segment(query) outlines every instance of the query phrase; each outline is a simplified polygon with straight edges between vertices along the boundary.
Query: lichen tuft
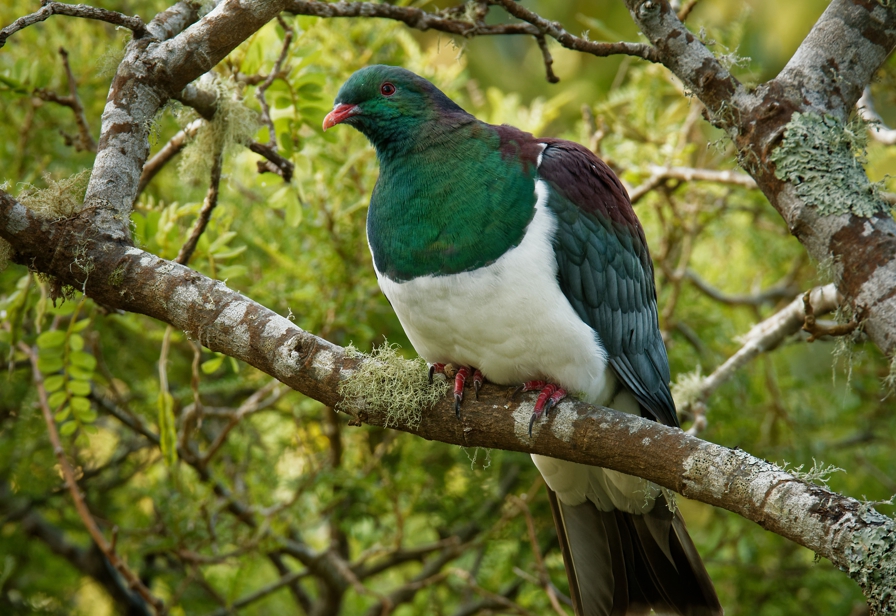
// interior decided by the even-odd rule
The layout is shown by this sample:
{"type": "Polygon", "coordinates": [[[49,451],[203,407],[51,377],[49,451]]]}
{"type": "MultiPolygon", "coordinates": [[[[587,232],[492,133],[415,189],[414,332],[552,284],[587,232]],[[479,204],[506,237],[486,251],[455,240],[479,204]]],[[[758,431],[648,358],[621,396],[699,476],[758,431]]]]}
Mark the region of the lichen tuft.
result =
{"type": "Polygon", "coordinates": [[[776,165],[775,177],[793,184],[798,195],[809,204],[815,206],[822,215],[839,215],[851,213],[858,216],[869,218],[880,212],[888,211],[889,207],[879,194],[881,187],[869,181],[863,167],[865,152],[865,129],[852,123],[845,125],[832,116],[812,113],[794,113],[786,128],[782,143],[772,154],[770,158],[776,165]]]}
{"type": "MultiPolygon", "coordinates": [[[[398,347],[387,342],[373,351],[352,376],[340,384],[339,392],[344,398],[342,405],[350,406],[361,405],[386,413],[385,427],[401,423],[417,427],[422,417],[422,411],[429,409],[445,396],[449,386],[446,381],[435,380],[431,385],[428,378],[428,365],[420,358],[408,360],[399,355],[398,347]]],[[[365,355],[350,347],[346,350],[356,357],[365,355]]]]}
{"type": "MultiPolygon", "coordinates": [[[[181,174],[189,178],[206,179],[213,165],[215,153],[221,151],[224,155],[233,154],[233,150],[242,146],[251,141],[260,124],[257,113],[246,106],[235,82],[224,80],[216,76],[212,84],[217,94],[216,110],[211,122],[204,122],[197,131],[182,153],[179,168],[181,174]]],[[[193,117],[187,118],[187,122],[192,121],[193,117]]]]}
{"type": "Polygon", "coordinates": [[[90,169],[85,169],[80,172],[57,181],[48,176],[43,176],[48,187],[41,189],[27,183],[17,196],[17,200],[28,208],[37,216],[47,219],[58,219],[70,217],[81,209],[90,176],[90,169]]]}

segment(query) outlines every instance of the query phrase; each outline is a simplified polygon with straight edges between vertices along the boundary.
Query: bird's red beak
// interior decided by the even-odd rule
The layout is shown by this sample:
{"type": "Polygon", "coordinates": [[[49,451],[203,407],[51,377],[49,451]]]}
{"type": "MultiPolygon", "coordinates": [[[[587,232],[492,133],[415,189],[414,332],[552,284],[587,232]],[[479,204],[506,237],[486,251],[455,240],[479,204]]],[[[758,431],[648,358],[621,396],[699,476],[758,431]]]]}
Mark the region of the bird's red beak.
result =
{"type": "Polygon", "coordinates": [[[346,104],[342,103],[335,106],[333,110],[325,116],[323,123],[323,130],[325,131],[330,128],[345,121],[349,117],[356,114],[360,111],[356,105],[346,104]]]}

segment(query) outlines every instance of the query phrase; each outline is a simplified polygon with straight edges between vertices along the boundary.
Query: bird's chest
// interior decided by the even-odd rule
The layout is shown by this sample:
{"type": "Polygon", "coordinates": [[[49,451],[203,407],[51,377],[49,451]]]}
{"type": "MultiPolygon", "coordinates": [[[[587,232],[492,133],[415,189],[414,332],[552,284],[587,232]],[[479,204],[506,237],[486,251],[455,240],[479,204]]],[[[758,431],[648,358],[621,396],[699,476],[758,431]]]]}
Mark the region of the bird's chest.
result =
{"type": "Polygon", "coordinates": [[[579,318],[561,291],[557,279],[557,265],[552,243],[556,223],[546,207],[538,207],[521,243],[507,251],[492,263],[474,270],[447,275],[427,275],[396,283],[378,271],[380,286],[390,301],[416,351],[428,361],[472,366],[480,369],[489,381],[510,385],[533,379],[548,379],[593,401],[603,402],[607,394],[606,355],[595,332],[579,318]]]}

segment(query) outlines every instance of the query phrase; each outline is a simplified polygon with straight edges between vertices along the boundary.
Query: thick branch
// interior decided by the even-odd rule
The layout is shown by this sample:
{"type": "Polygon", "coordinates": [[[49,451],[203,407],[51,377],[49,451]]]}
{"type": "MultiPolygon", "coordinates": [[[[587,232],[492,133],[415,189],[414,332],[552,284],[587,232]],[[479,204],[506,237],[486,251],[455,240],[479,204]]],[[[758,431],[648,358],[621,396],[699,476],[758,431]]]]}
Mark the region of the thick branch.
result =
{"type": "MultiPolygon", "coordinates": [[[[836,205],[825,207],[831,193],[823,181],[814,188],[797,177],[777,176],[777,164],[771,159],[797,112],[819,118],[830,116],[844,122],[870,77],[896,45],[896,3],[833,1],[780,75],[748,93],[702,43],[684,27],[665,0],[625,0],[633,19],[658,50],[661,61],[706,105],[709,119],[731,135],[742,163],[809,253],[818,263],[834,258],[838,288],[865,322],[864,331],[885,354],[896,354],[896,221],[875,202],[867,206],[880,212],[837,214],[836,205]]],[[[854,199],[879,199],[866,191],[867,178],[857,177],[840,192],[854,191],[854,199]]],[[[817,144],[801,144],[808,158],[827,147],[823,135],[817,144]]],[[[806,171],[822,175],[812,168],[815,162],[803,162],[806,171]]],[[[835,127],[827,138],[838,139],[835,127]]]]}
{"type": "MultiPolygon", "coordinates": [[[[533,396],[509,404],[506,389],[488,385],[480,392],[480,401],[465,401],[461,421],[454,417],[453,401],[446,398],[423,414],[418,426],[398,419],[357,399],[341,409],[355,415],[352,423],[394,427],[429,439],[466,446],[479,446],[541,454],[610,468],[643,477],[692,498],[731,510],[848,568],[860,582],[864,569],[855,567],[857,555],[871,559],[896,559],[896,552],[869,554],[863,543],[870,532],[896,541],[894,523],[860,503],[798,479],[742,451],[718,446],[644,419],[574,401],[564,402],[548,420],[536,423],[533,439],[528,437],[528,421],[534,407],[533,396]],[[665,462],[656,466],[658,456],[665,462]]],[[[210,349],[241,359],[324,404],[334,406],[343,402],[339,385],[353,378],[362,363],[375,361],[346,355],[343,349],[298,328],[293,323],[232,290],[189,269],[132,247],[109,242],[91,247],[92,271],[86,280],[73,264],[72,249],[53,237],[64,232],[65,225],[45,223],[0,190],[0,235],[15,246],[17,259],[40,271],[55,273],[64,283],[81,285],[89,296],[109,307],[150,315],[188,333],[210,349]],[[46,245],[59,246],[55,255],[47,255],[46,245]]],[[[868,587],[866,593],[878,592],[877,587],[868,587]]]]}
{"type": "MultiPolygon", "coordinates": [[[[176,36],[153,46],[148,46],[139,41],[132,41],[113,81],[103,115],[101,135],[93,172],[85,199],[86,206],[93,211],[95,225],[111,237],[124,241],[128,236],[128,221],[148,151],[147,135],[156,113],[169,97],[183,90],[186,85],[213,67],[238,45],[280,12],[287,1],[226,0],[204,17],[176,36]]],[[[189,15],[183,17],[178,13],[172,16],[171,22],[186,26],[189,15]]]]}

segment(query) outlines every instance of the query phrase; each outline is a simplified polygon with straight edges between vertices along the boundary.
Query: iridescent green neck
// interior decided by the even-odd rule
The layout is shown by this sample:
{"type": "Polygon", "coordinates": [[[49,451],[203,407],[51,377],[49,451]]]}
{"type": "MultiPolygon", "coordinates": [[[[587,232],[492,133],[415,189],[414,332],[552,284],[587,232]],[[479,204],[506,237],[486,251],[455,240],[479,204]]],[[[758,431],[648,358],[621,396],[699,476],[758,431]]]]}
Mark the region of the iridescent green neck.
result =
{"type": "Polygon", "coordinates": [[[381,170],[371,201],[367,222],[368,237],[377,271],[393,280],[404,281],[427,275],[445,275],[478,269],[495,261],[509,249],[519,244],[534,213],[534,165],[522,163],[519,157],[502,155],[499,136],[492,126],[473,120],[457,125],[421,126],[412,146],[396,143],[376,144],[381,170]]]}

